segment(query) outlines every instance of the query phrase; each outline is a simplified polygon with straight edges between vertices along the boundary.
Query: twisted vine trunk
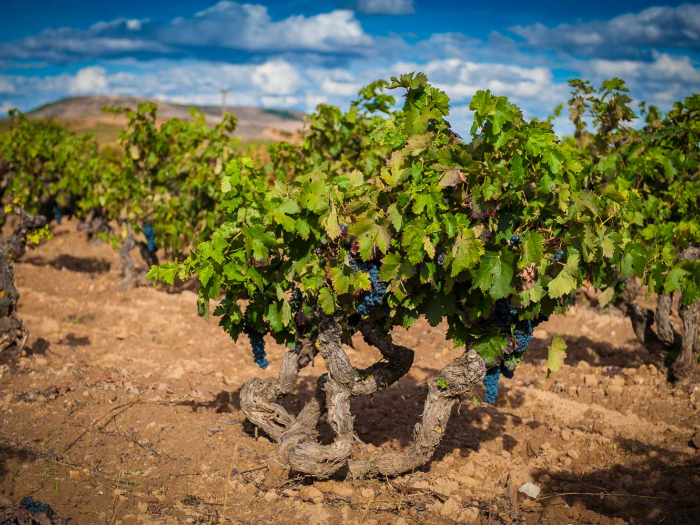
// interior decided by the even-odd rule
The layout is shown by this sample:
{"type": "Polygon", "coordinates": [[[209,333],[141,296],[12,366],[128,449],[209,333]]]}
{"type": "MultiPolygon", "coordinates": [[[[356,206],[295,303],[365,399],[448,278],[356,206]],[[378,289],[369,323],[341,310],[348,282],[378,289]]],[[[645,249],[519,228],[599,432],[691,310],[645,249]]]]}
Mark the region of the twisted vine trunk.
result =
{"type": "MultiPolygon", "coordinates": [[[[627,279],[625,291],[620,295],[615,304],[630,318],[637,339],[650,351],[659,353],[677,349],[680,353],[670,368],[675,379],[685,379],[697,374],[699,370],[698,358],[700,353],[700,344],[698,324],[698,317],[700,313],[700,300],[685,307],[681,298],[678,313],[682,320],[683,330],[681,334],[677,333],[672,326],[671,319],[673,299],[673,293],[663,293],[658,295],[656,312],[637,304],[636,299],[640,292],[639,287],[635,279],[627,279]]],[[[691,261],[700,259],[700,247],[691,246],[679,255],[678,259],[684,261],[691,261]]]]}
{"type": "Polygon", "coordinates": [[[655,318],[656,324],[656,330],[658,337],[666,346],[671,347],[675,345],[677,335],[674,330],[671,321],[673,297],[673,293],[663,293],[658,296],[656,314],[655,318]]]}
{"type": "MultiPolygon", "coordinates": [[[[407,348],[393,343],[388,335],[384,333],[376,323],[370,322],[363,322],[358,327],[366,343],[376,347],[382,355],[382,360],[363,370],[354,369],[354,381],[351,387],[351,396],[370,395],[390,386],[408,373],[413,363],[414,352],[407,348]]],[[[313,439],[315,435],[315,428],[322,414],[326,409],[326,396],[324,388],[328,375],[324,374],[319,380],[315,397],[304,407],[297,418],[287,431],[282,436],[277,451],[278,457],[288,461],[290,449],[302,442],[313,439]]]]}
{"type": "Polygon", "coordinates": [[[119,258],[122,268],[123,274],[123,278],[119,285],[126,287],[133,285],[137,278],[135,263],[130,253],[135,246],[136,245],[131,227],[127,225],[127,234],[119,252],[119,258]]]}
{"type": "Polygon", "coordinates": [[[28,213],[13,204],[13,211],[18,216],[18,220],[10,237],[0,245],[0,352],[13,349],[17,352],[21,352],[26,343],[29,333],[17,313],[17,306],[20,296],[15,285],[14,278],[16,263],[20,261],[26,252],[28,235],[46,225],[46,218],[42,216],[36,216],[28,213]]]}
{"type": "Polygon", "coordinates": [[[443,368],[430,383],[421,421],[414,428],[414,442],[410,448],[401,453],[386,453],[362,460],[350,460],[354,435],[353,428],[354,418],[350,412],[350,400],[352,396],[373,394],[389,386],[408,373],[413,363],[414,351],[393,343],[376,323],[363,322],[358,327],[366,342],[380,350],[383,359],[363,370],[353,367],[342,347],[341,328],[336,319],[325,316],[320,325],[315,347],[324,359],[328,372],[319,378],[316,394],[295,418],[274,402],[292,390],[299,371],[314,356],[313,350],[291,351],[284,356],[279,378],[262,381],[257,379],[249,380],[241,391],[241,406],[248,419],[268,433],[278,444],[277,455],[289,464],[293,471],[321,478],[329,477],[348,464],[348,474],[353,477],[394,476],[420,467],[429,461],[442,440],[454,404],[460,397],[468,395],[476,384],[482,381],[485,373],[485,362],[472,349],[443,368]],[[318,442],[315,428],[324,413],[335,434],[333,444],[323,445],[318,442]]]}
{"type": "Polygon", "coordinates": [[[78,229],[86,231],[88,241],[94,244],[98,244],[100,240],[100,234],[104,234],[109,235],[112,231],[112,230],[109,224],[109,219],[105,211],[101,206],[91,209],[84,221],[79,224],[78,229]]]}
{"type": "Polygon", "coordinates": [[[331,445],[322,445],[311,435],[290,449],[288,461],[293,470],[321,478],[329,477],[346,464],[352,450],[354,418],[350,411],[350,400],[355,379],[355,370],[342,346],[342,329],[334,317],[324,316],[321,320],[316,343],[319,353],[323,358],[329,374],[319,382],[320,389],[325,393],[325,402],[328,422],[335,434],[335,439],[331,445]]]}
{"type": "Polygon", "coordinates": [[[242,410],[250,421],[261,429],[271,438],[276,441],[280,440],[283,433],[294,423],[295,418],[276,402],[290,392],[297,383],[299,371],[310,363],[317,354],[317,350],[314,344],[315,341],[303,340],[298,347],[290,350],[283,357],[278,378],[271,378],[264,380],[254,378],[246,382],[240,393],[240,401],[242,410]]]}
{"type": "Polygon", "coordinates": [[[469,394],[475,385],[482,381],[486,371],[483,359],[471,349],[440,370],[437,377],[430,382],[421,420],[414,428],[414,439],[411,447],[402,452],[383,453],[371,458],[351,461],[349,465],[349,471],[352,477],[396,476],[415,469],[427,463],[431,459],[442,440],[455,402],[461,397],[469,394]]]}
{"type": "Polygon", "coordinates": [[[682,320],[683,326],[683,334],[680,353],[674,362],[672,368],[674,376],[680,378],[690,377],[696,373],[698,369],[698,354],[700,350],[700,343],[698,340],[698,316],[700,313],[700,301],[697,301],[688,306],[679,306],[679,314],[682,320]]]}

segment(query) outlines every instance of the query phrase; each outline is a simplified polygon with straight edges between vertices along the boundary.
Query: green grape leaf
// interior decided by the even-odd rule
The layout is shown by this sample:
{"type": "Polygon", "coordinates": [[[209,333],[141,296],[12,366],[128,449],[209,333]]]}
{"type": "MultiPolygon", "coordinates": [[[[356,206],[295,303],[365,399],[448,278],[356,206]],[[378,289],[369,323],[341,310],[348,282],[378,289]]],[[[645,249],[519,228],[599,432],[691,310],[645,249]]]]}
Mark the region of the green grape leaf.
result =
{"type": "Polygon", "coordinates": [[[557,335],[554,335],[552,342],[548,349],[547,366],[547,376],[548,378],[551,372],[558,372],[567,355],[566,352],[567,346],[564,340],[557,335]]]}

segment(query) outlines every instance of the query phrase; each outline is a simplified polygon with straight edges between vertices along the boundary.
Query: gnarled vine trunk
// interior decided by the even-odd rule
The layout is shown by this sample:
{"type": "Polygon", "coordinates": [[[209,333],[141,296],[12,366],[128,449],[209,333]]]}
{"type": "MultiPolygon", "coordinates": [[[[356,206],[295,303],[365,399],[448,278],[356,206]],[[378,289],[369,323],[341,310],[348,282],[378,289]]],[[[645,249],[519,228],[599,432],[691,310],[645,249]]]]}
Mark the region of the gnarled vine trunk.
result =
{"type": "Polygon", "coordinates": [[[133,285],[137,278],[135,263],[130,253],[136,244],[131,227],[127,225],[127,233],[119,252],[119,258],[122,268],[123,274],[123,278],[119,285],[126,287],[133,285]]]}
{"type": "Polygon", "coordinates": [[[139,240],[138,245],[140,253],[146,264],[149,269],[154,265],[158,265],[159,263],[158,258],[155,251],[149,251],[147,243],[139,240]]]}
{"type": "Polygon", "coordinates": [[[299,346],[288,351],[283,357],[278,378],[271,378],[264,380],[254,378],[245,383],[240,393],[240,402],[243,411],[251,422],[260,428],[271,438],[276,441],[280,440],[283,433],[294,423],[295,419],[280,405],[275,402],[287,395],[297,383],[299,371],[310,363],[317,353],[315,341],[303,340],[299,346]]]}
{"type": "Polygon", "coordinates": [[[485,374],[485,362],[473,351],[467,352],[441,370],[438,375],[430,384],[422,419],[414,429],[414,444],[405,452],[383,454],[364,460],[350,460],[354,435],[353,426],[354,418],[350,412],[350,400],[352,396],[373,394],[393,384],[408,373],[413,363],[414,351],[394,343],[375,322],[362,322],[358,327],[367,343],[379,349],[383,359],[363,370],[353,367],[342,346],[340,324],[332,317],[325,317],[321,322],[315,342],[290,351],[283,358],[279,378],[266,380],[252,379],[241,390],[241,406],[248,419],[261,428],[278,444],[277,455],[290,466],[293,471],[322,478],[329,477],[348,464],[348,474],[354,477],[365,477],[383,475],[396,475],[416,468],[428,462],[442,439],[453,405],[459,397],[467,395],[485,374]],[[291,391],[297,379],[299,370],[311,360],[317,351],[322,356],[328,371],[319,378],[315,395],[295,418],[274,402],[291,391]],[[319,444],[315,428],[324,413],[335,434],[334,442],[329,445],[319,444]]]}
{"type": "Polygon", "coordinates": [[[138,273],[133,257],[131,255],[131,251],[138,246],[141,255],[149,269],[154,265],[158,265],[159,263],[156,253],[149,250],[147,244],[142,241],[136,241],[134,237],[133,231],[129,225],[127,225],[127,233],[119,252],[119,257],[123,272],[123,278],[119,285],[125,288],[127,288],[136,284],[145,277],[145,272],[138,273]]]}
{"type": "Polygon", "coordinates": [[[698,340],[698,316],[700,313],[700,301],[696,301],[688,306],[679,306],[679,314],[682,320],[683,326],[683,334],[680,353],[674,362],[672,368],[674,375],[679,378],[689,377],[698,371],[698,355],[700,348],[700,343],[698,340]]]}
{"type": "MultiPolygon", "coordinates": [[[[673,293],[658,294],[656,312],[642,306],[635,302],[640,292],[638,283],[633,278],[627,280],[625,290],[618,298],[615,304],[630,318],[637,339],[649,350],[658,353],[671,350],[678,350],[679,354],[671,368],[674,377],[678,379],[688,378],[698,373],[699,369],[698,359],[700,354],[700,344],[698,324],[698,317],[700,313],[700,300],[683,307],[683,297],[681,297],[678,313],[682,320],[683,330],[680,334],[674,330],[671,321],[673,298],[673,293]]],[[[700,258],[700,248],[692,246],[679,255],[679,260],[692,261],[700,258]]]]}
{"type": "Polygon", "coordinates": [[[12,233],[6,241],[0,242],[0,352],[7,350],[13,350],[20,353],[28,338],[28,331],[17,314],[17,306],[20,296],[15,285],[14,277],[16,265],[25,254],[27,245],[27,235],[45,226],[47,220],[42,216],[35,216],[26,212],[13,204],[13,212],[19,217],[12,233]]]}
{"type": "Polygon", "coordinates": [[[440,370],[437,377],[430,382],[421,420],[415,425],[413,443],[407,450],[400,452],[388,452],[366,459],[351,461],[349,466],[350,474],[355,477],[396,476],[415,469],[425,464],[431,459],[442,440],[450,417],[452,408],[457,399],[470,393],[475,385],[482,381],[486,371],[484,361],[475,351],[469,350],[440,370]]]}
{"type": "Polygon", "coordinates": [[[101,234],[109,235],[112,231],[106,211],[101,207],[94,207],[87,215],[83,221],[78,226],[78,230],[86,230],[88,241],[97,244],[99,243],[101,234]]]}

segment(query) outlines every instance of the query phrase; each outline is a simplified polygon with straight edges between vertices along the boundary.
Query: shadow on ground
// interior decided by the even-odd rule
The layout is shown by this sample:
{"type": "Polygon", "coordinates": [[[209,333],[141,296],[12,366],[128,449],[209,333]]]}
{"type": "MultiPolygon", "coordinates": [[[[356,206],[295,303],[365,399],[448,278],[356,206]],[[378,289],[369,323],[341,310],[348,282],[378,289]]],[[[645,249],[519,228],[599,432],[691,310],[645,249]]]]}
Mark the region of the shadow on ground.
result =
{"type": "Polygon", "coordinates": [[[51,260],[47,260],[38,256],[26,257],[23,262],[37,266],[50,266],[56,269],[60,270],[64,268],[69,271],[83,273],[106,273],[110,271],[110,263],[101,259],[90,257],[81,258],[66,254],[62,254],[51,260]]]}

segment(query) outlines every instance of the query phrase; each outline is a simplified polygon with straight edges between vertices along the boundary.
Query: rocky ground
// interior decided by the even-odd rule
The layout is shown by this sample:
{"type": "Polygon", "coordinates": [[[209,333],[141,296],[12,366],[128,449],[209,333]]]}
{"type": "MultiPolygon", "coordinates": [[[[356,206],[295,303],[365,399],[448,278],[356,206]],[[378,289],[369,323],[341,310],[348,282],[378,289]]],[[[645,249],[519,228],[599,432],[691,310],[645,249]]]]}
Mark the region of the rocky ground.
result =
{"type": "MultiPolygon", "coordinates": [[[[502,380],[502,392],[495,407],[479,402],[483,389],[455,409],[441,448],[427,468],[396,479],[367,481],[316,481],[293,477],[273,459],[274,446],[246,424],[238,402],[239,389],[249,377],[275,374],[284,349],[269,343],[271,368],[261,372],[253,363],[248,342],[233,343],[215,323],[198,319],[191,285],[172,290],[144,287],[122,292],[116,253],[107,245],[93,246],[69,223],[55,228],[55,239],[28,254],[16,273],[21,299],[21,316],[32,333],[25,356],[14,361],[4,358],[0,370],[0,496],[16,503],[28,495],[48,504],[73,523],[278,523],[282,524],[547,523],[700,523],[700,414],[700,391],[695,385],[667,383],[661,358],[648,353],[636,343],[628,321],[615,312],[597,312],[582,301],[565,316],[556,317],[536,330],[527,362],[511,381],[502,380]],[[553,334],[560,334],[569,344],[569,355],[561,371],[546,379],[545,351],[553,334]],[[535,499],[517,491],[528,481],[541,490],[535,499]]],[[[352,400],[358,438],[356,455],[406,447],[422,409],[428,379],[460,352],[444,340],[444,330],[419,322],[412,330],[395,332],[395,341],[417,350],[415,369],[393,387],[370,398],[352,400]]],[[[298,391],[285,402],[292,411],[301,409],[324,366],[320,361],[304,370],[298,391]]],[[[358,366],[370,365],[380,354],[360,341],[347,353],[358,366]]]]}

